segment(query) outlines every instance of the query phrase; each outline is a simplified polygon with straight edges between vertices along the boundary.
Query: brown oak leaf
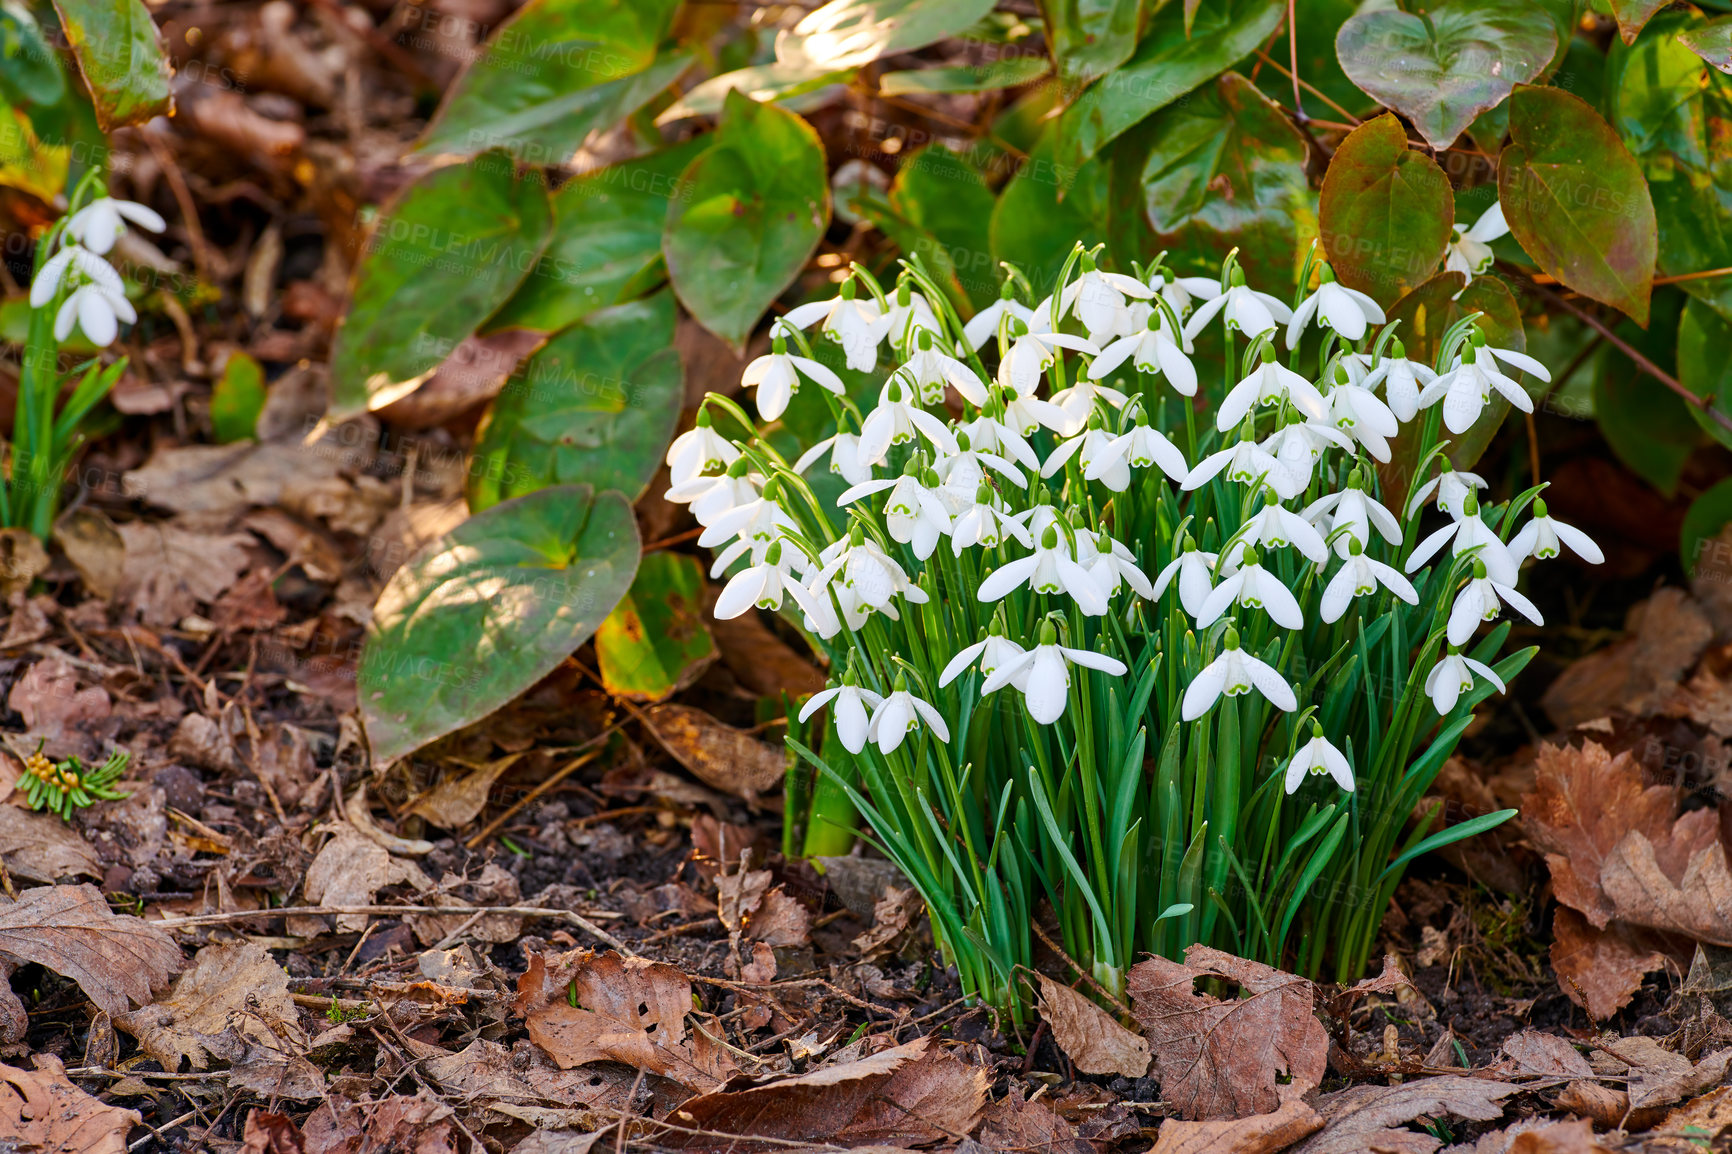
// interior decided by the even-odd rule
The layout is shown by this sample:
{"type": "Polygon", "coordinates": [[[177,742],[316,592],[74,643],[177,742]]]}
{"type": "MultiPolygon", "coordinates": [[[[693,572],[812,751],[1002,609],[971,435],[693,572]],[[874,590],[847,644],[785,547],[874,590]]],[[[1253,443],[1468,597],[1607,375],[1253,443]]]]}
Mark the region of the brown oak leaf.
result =
{"type": "Polygon", "coordinates": [[[168,997],[132,1012],[114,1015],[114,1024],[137,1038],[142,1049],[169,1071],[179,1070],[183,1058],[197,1071],[208,1067],[219,1034],[232,1025],[241,1037],[273,1049],[279,1045],[279,1029],[298,1039],[297,1010],[288,989],[289,974],[256,942],[207,945],[196,954],[192,967],[179,977],[168,997]]]}

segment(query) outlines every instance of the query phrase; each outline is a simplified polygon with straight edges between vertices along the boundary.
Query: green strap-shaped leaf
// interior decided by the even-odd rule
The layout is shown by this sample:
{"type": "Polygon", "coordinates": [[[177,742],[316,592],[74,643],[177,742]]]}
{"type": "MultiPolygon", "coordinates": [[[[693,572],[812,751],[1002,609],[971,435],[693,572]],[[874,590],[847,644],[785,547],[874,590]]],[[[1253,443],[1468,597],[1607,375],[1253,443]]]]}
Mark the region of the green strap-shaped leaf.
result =
{"type": "Polygon", "coordinates": [[[408,393],[512,294],[535,266],[550,229],[551,213],[544,183],[534,171],[519,177],[509,156],[495,151],[466,163],[433,170],[413,183],[378,220],[354,275],[349,311],[335,339],[331,363],[332,386],[331,415],[337,419],[382,406],[408,393]]]}
{"type": "Polygon", "coordinates": [[[778,34],[775,46],[776,60],[787,65],[801,65],[838,70],[859,67],[879,58],[915,50],[962,32],[992,11],[995,0],[835,0],[805,15],[794,28],[778,34]]]}
{"type": "Polygon", "coordinates": [[[0,98],[11,104],[52,104],[60,100],[66,87],[54,52],[28,7],[0,5],[0,98]]]}
{"type": "Polygon", "coordinates": [[[569,158],[592,130],[604,130],[637,110],[676,79],[691,61],[687,55],[657,56],[678,7],[678,0],[530,0],[495,32],[448,94],[417,147],[419,151],[467,156],[499,147],[532,164],[560,164],[569,158]]]}
{"type": "Polygon", "coordinates": [[[824,151],[814,130],[799,117],[772,105],[759,104],[731,90],[712,147],[692,162],[680,178],[682,195],[672,202],[662,244],[670,278],[681,302],[705,328],[740,348],[764,311],[799,273],[817,245],[830,216],[824,151]]]}
{"type": "Polygon", "coordinates": [[[629,588],[638,564],[640,542],[630,504],[617,492],[596,494],[587,486],[562,486],[543,490],[479,513],[426,547],[393,575],[376,605],[358,670],[359,705],[374,759],[380,762],[396,759],[503,706],[541,679],[588,639],[629,588]]]}
{"type": "Polygon", "coordinates": [[[644,557],[629,591],[602,624],[594,639],[600,675],[609,693],[638,700],[661,700],[689,683],[704,670],[718,651],[702,617],[704,579],[702,567],[691,555],[659,550],[644,557]]]}
{"type": "Polygon", "coordinates": [[[675,318],[673,296],[665,291],[647,299],[601,310],[555,335],[535,352],[506,383],[479,431],[468,487],[470,509],[479,511],[504,500],[554,485],[577,483],[621,491],[633,500],[640,496],[661,460],[679,417],[683,385],[679,355],[672,346],[675,318]]]}
{"type": "Polygon", "coordinates": [[[1448,178],[1432,159],[1409,148],[1405,129],[1391,113],[1362,124],[1346,137],[1331,160],[1322,185],[1319,210],[1322,241],[1340,283],[1368,294],[1386,307],[1434,273],[1446,252],[1454,217],[1454,202],[1448,178]]]}
{"type": "Polygon", "coordinates": [[[1556,28],[1546,11],[1528,0],[1448,0],[1443,4],[1429,7],[1423,16],[1390,8],[1358,14],[1341,25],[1336,38],[1337,56],[1347,75],[1359,88],[1408,119],[1429,143],[1440,149],[1449,147],[1478,114],[1505,101],[1515,84],[1531,81],[1550,63],[1558,45],[1556,28]]]}
{"type": "Polygon", "coordinates": [[[1510,143],[1499,160],[1499,198],[1512,235],[1538,265],[1566,286],[1620,310],[1646,327],[1658,242],[1654,209],[1641,169],[1608,124],[1582,99],[1556,88],[1521,85],[1510,98],[1510,143]]]}
{"type": "Polygon", "coordinates": [[[220,444],[255,438],[257,421],[267,399],[263,370],[259,362],[247,353],[236,351],[229,356],[211,397],[210,412],[214,438],[220,444]]]}
{"type": "Polygon", "coordinates": [[[54,0],[68,44],[90,91],[98,122],[104,132],[173,113],[173,101],[169,86],[170,69],[158,32],[142,0],[54,0]]]}

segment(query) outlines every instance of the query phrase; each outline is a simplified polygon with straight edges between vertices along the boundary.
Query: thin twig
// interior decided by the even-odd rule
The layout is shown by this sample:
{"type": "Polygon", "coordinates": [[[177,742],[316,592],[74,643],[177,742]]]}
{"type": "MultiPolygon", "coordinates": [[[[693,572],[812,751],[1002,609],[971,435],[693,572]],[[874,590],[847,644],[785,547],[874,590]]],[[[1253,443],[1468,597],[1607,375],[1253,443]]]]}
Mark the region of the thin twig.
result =
{"type": "MultiPolygon", "coordinates": [[[[479,832],[465,842],[466,848],[473,849],[493,835],[518,813],[577,770],[600,756],[601,750],[593,750],[575,758],[538,785],[492,821],[479,832]]],[[[620,727],[620,723],[610,727],[591,742],[602,740],[620,727]]]]}
{"type": "Polygon", "coordinates": [[[1352,125],[1357,126],[1363,123],[1361,119],[1340,105],[1309,83],[1301,79],[1263,52],[1259,51],[1258,57],[1285,76],[1295,79],[1299,86],[1318,98],[1345,118],[1352,125]]]}
{"type": "Polygon", "coordinates": [[[636,956],[632,949],[582,916],[571,911],[539,907],[509,906],[344,905],[340,906],[300,906],[188,916],[167,916],[150,922],[157,927],[173,930],[224,924],[258,918],[276,918],[290,916],[375,915],[437,914],[442,915],[495,914],[545,918],[567,921],[627,956],[636,956]]]}
{"type": "Polygon", "coordinates": [[[1062,947],[1046,934],[1037,921],[1031,921],[1031,927],[1042,942],[1055,952],[1098,993],[1115,1004],[1126,1014],[1130,1014],[1130,1007],[1123,999],[1104,988],[1092,975],[1089,971],[1080,966],[1062,947]]]}
{"type": "Polygon", "coordinates": [[[1287,37],[1289,45],[1290,65],[1291,70],[1289,74],[1293,87],[1293,98],[1295,114],[1302,122],[1309,119],[1302,106],[1300,83],[1298,72],[1296,14],[1296,0],[1287,0],[1287,37]]]}

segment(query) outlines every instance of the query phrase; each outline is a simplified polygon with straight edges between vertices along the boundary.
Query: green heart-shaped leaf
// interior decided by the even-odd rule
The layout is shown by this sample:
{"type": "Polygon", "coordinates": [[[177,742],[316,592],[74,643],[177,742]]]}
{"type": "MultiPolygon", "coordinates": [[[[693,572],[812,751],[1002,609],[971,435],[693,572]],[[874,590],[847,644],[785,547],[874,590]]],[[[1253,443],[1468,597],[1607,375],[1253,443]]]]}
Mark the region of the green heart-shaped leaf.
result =
{"type": "Polygon", "coordinates": [[[1608,0],[1618,25],[1621,38],[1626,45],[1634,43],[1642,29],[1660,10],[1668,6],[1670,0],[1608,0]]]}
{"type": "Polygon", "coordinates": [[[615,488],[635,501],[654,474],[678,421],[683,389],[680,356],[672,346],[676,312],[671,293],[664,291],[648,299],[603,309],[555,335],[537,350],[508,381],[494,402],[478,436],[468,488],[469,507],[478,511],[501,501],[558,484],[587,483],[598,490],[615,488]]]}
{"type": "Polygon", "coordinates": [[[803,16],[793,29],[780,32],[775,43],[776,60],[787,65],[799,65],[836,70],[859,67],[882,57],[908,52],[958,34],[981,19],[994,8],[994,0],[834,0],[803,16]]]}
{"type": "Polygon", "coordinates": [[[1721,72],[1732,74],[1732,15],[1695,26],[1679,34],[1678,39],[1692,51],[1721,72]]]}
{"type": "Polygon", "coordinates": [[[1419,15],[1390,8],[1358,14],[1341,25],[1336,38],[1337,57],[1349,78],[1364,91],[1408,119],[1428,142],[1440,149],[1449,147],[1478,114],[1503,102],[1516,84],[1534,80],[1552,59],[1558,44],[1556,28],[1545,10],[1526,0],[1450,0],[1419,15]]]}
{"type": "Polygon", "coordinates": [[[618,492],[595,493],[586,485],[547,488],[479,513],[427,546],[392,576],[378,602],[358,667],[358,699],[374,759],[383,762],[398,758],[503,706],[534,685],[588,639],[629,588],[637,567],[640,544],[631,506],[618,492]]]}
{"type": "Polygon", "coordinates": [[[657,115],[656,124],[664,125],[684,118],[717,115],[722,110],[727,92],[737,90],[756,102],[784,102],[819,90],[831,84],[844,82],[853,76],[853,70],[839,70],[800,63],[790,64],[773,62],[752,66],[710,77],[689,90],[674,104],[657,115]]]}
{"type": "Polygon", "coordinates": [[[663,251],[673,286],[681,302],[703,326],[739,348],[763,313],[800,272],[822,236],[830,214],[824,150],[813,128],[794,114],[729,91],[712,147],[691,163],[680,178],[682,196],[672,201],[663,239],[663,251]]]}
{"type": "Polygon", "coordinates": [[[1406,131],[1393,114],[1386,114],[1361,125],[1348,135],[1332,157],[1322,185],[1319,210],[1322,241],[1340,283],[1369,294],[1385,307],[1434,273],[1446,252],[1454,217],[1454,202],[1449,179],[1432,159],[1408,148],[1406,131]]]}
{"type": "Polygon", "coordinates": [[[609,693],[638,700],[661,700],[691,682],[717,654],[716,645],[702,618],[704,580],[702,566],[689,555],[660,550],[644,556],[629,592],[602,624],[594,637],[599,673],[609,693]]]}
{"type": "Polygon", "coordinates": [[[1108,175],[1105,161],[1089,161],[1076,170],[1064,169],[1054,163],[1053,132],[1045,133],[1001,193],[991,219],[989,236],[994,259],[1014,263],[1028,276],[1039,295],[1049,290],[1078,239],[1087,247],[1106,239],[1108,175]]]}
{"type": "Polygon", "coordinates": [[[53,0],[67,41],[90,92],[99,124],[104,132],[172,113],[173,101],[169,86],[170,68],[156,27],[142,0],[53,0]]]}
{"type": "Polygon", "coordinates": [[[1042,0],[1041,7],[1054,57],[1058,61],[1061,78],[1070,86],[1086,83],[1110,72],[1128,59],[1136,47],[1143,17],[1143,5],[1137,0],[1042,0]]]}
{"type": "Polygon", "coordinates": [[[548,236],[552,218],[545,187],[538,172],[519,177],[509,156],[497,152],[428,173],[406,189],[377,222],[354,276],[349,311],[335,339],[331,362],[331,417],[338,419],[384,405],[412,391],[450,352],[511,296],[535,264],[548,236]]]}

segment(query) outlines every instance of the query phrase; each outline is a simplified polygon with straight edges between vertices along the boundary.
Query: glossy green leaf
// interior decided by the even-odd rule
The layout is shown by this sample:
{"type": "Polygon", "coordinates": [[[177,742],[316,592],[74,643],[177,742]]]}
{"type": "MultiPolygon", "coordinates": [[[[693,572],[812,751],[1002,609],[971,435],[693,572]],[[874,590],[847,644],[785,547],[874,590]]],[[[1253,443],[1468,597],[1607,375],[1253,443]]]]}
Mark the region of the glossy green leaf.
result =
{"type": "Polygon", "coordinates": [[[688,91],[674,104],[659,114],[655,120],[658,125],[671,123],[684,118],[717,115],[722,110],[727,93],[736,90],[757,102],[783,102],[821,89],[833,83],[845,83],[853,74],[852,70],[842,70],[799,63],[791,64],[772,62],[735,70],[708,78],[688,91]]]}
{"type": "Polygon", "coordinates": [[[681,173],[712,141],[702,135],[649,155],[602,168],[567,181],[551,198],[553,221],[549,241],[534,269],[513,295],[486,323],[485,332],[517,328],[546,332],[558,331],[596,310],[632,297],[659,277],[662,236],[671,201],[682,195],[681,173]]]}
{"type": "Polygon", "coordinates": [[[1621,310],[1642,325],[1647,324],[1657,245],[1654,206],[1638,165],[1608,124],[1587,103],[1559,89],[1519,86],[1511,97],[1510,144],[1499,159],[1498,194],[1512,235],[1541,268],[1568,287],[1621,310]]]}
{"type": "Polygon", "coordinates": [[[174,104],[169,85],[170,67],[157,30],[142,0],[54,0],[64,34],[93,100],[97,120],[104,132],[145,122],[159,115],[172,115],[174,104]]]}
{"type": "Polygon", "coordinates": [[[962,66],[909,70],[886,73],[879,78],[879,90],[882,95],[889,96],[982,92],[1018,86],[1042,79],[1051,72],[1051,63],[1043,56],[1025,55],[1004,57],[976,66],[962,66]]]}
{"type": "Polygon", "coordinates": [[[1041,0],[1040,4],[1052,52],[1058,63],[1060,76],[1067,85],[1081,85],[1110,72],[1126,61],[1136,48],[1143,17],[1143,0],[1041,0]]]}
{"type": "Polygon", "coordinates": [[[1158,248],[1172,249],[1179,272],[1209,274],[1227,250],[1237,245],[1248,278],[1254,283],[1284,284],[1292,281],[1310,238],[1317,234],[1317,205],[1306,178],[1307,142],[1282,111],[1243,76],[1230,72],[1182,103],[1160,112],[1146,129],[1154,141],[1141,172],[1145,209],[1158,248]]]}
{"type": "Polygon", "coordinates": [[[210,407],[214,438],[220,444],[255,438],[257,421],[267,398],[263,370],[258,361],[245,352],[236,351],[228,357],[222,373],[213,390],[210,407]]]}
{"type": "Polygon", "coordinates": [[[930,239],[919,251],[930,267],[945,271],[975,306],[989,303],[998,296],[999,272],[991,252],[991,220],[997,202],[981,174],[968,159],[940,145],[932,145],[908,157],[900,167],[889,194],[891,208],[930,239]]]}
{"type": "Polygon", "coordinates": [[[1357,127],[1345,139],[1332,157],[1322,185],[1319,213],[1322,240],[1338,280],[1347,286],[1364,292],[1386,307],[1434,273],[1445,255],[1454,219],[1454,201],[1448,178],[1430,157],[1409,148],[1405,129],[1393,114],[1386,114],[1357,127]]]}
{"type": "Polygon", "coordinates": [[[1617,22],[1621,39],[1626,44],[1634,43],[1644,26],[1662,9],[1668,6],[1670,0],[1609,0],[1609,5],[1617,22]]]}
{"type": "Polygon", "coordinates": [[[1337,57],[1346,73],[1358,87],[1409,120],[1428,142],[1440,149],[1449,147],[1478,115],[1507,99],[1514,85],[1531,81],[1550,63],[1559,44],[1556,29],[1547,13],[1529,0],[1446,0],[1444,4],[1428,7],[1424,16],[1390,7],[1358,14],[1341,25],[1336,38],[1337,57]]]}
{"type": "Polygon", "coordinates": [[[1053,162],[1053,143],[1050,131],[1036,146],[1001,193],[990,223],[991,248],[995,260],[1009,261],[1022,269],[1040,294],[1049,291],[1077,239],[1090,246],[1107,238],[1107,172],[1104,163],[1093,160],[1074,170],[1053,162]]]}
{"type": "MultiPolygon", "coordinates": [[[[1732,417],[1732,324],[1703,301],[1693,299],[1686,304],[1679,325],[1677,347],[1677,373],[1680,383],[1691,393],[1706,400],[1719,413],[1732,417]]],[[[1701,427],[1727,447],[1732,448],[1732,430],[1698,407],[1686,406],[1701,427]]]]}
{"type": "Polygon", "coordinates": [[[1732,576],[1732,547],[1715,540],[1727,524],[1732,522],[1732,478],[1726,478],[1716,483],[1693,500],[1683,519],[1680,532],[1680,557],[1687,575],[1697,578],[1706,572],[1723,581],[1732,576]]]}
{"type": "Polygon", "coordinates": [[[961,33],[989,13],[994,6],[994,0],[835,0],[807,14],[793,28],[778,34],[774,50],[779,62],[837,69],[860,67],[882,57],[908,52],[961,33]]]}
{"type": "Polygon", "coordinates": [[[640,701],[659,701],[691,683],[717,654],[714,639],[702,620],[704,577],[701,565],[692,556],[663,550],[644,555],[629,591],[598,628],[594,640],[599,672],[608,693],[640,701]]]}
{"type": "MultiPolygon", "coordinates": [[[[1600,431],[1620,461],[1668,497],[1675,493],[1689,457],[1705,438],[1688,404],[1614,348],[1607,347],[1600,355],[1594,385],[1594,408],[1600,431]]],[[[1646,331],[1627,321],[1619,324],[1614,332],[1663,370],[1675,373],[1683,297],[1679,292],[1657,293],[1652,323],[1646,331]]]]}
{"type": "Polygon", "coordinates": [[[1724,73],[1732,74],[1732,16],[1726,16],[1692,27],[1680,33],[1677,39],[1709,64],[1724,73]]]}
{"type": "Polygon", "coordinates": [[[428,545],[393,574],[376,604],[358,668],[358,701],[375,765],[391,761],[493,712],[536,684],[589,638],[629,588],[638,566],[640,542],[630,503],[617,492],[594,493],[588,485],[551,487],[479,513],[428,545]]]}
{"type": "Polygon", "coordinates": [[[496,30],[449,91],[416,150],[466,156],[501,147],[528,163],[559,164],[569,159],[592,130],[604,130],[637,110],[676,79],[691,61],[686,55],[656,56],[678,6],[678,0],[530,0],[496,30]]]}
{"type": "Polygon", "coordinates": [[[1279,23],[1286,7],[1278,0],[1219,0],[1202,9],[1188,38],[1180,5],[1169,4],[1150,17],[1146,32],[1131,60],[1084,91],[1060,116],[1055,160],[1063,166],[1078,167],[1131,127],[1185,95],[1256,50],[1279,23]]]}
{"type": "Polygon", "coordinates": [[[410,185],[377,221],[354,275],[349,311],[335,339],[331,362],[331,417],[339,419],[382,406],[412,391],[456,346],[513,294],[535,264],[549,234],[551,214],[545,186],[537,172],[519,176],[507,155],[495,151],[466,163],[433,170],[410,185]]]}
{"type": "Polygon", "coordinates": [[[0,100],[13,104],[52,104],[60,100],[66,87],[55,53],[37,22],[25,6],[0,6],[0,100]]]}
{"type": "Polygon", "coordinates": [[[682,196],[673,201],[662,243],[670,277],[681,302],[705,328],[740,348],[765,310],[801,271],[822,235],[830,214],[824,150],[814,130],[799,117],[772,105],[757,104],[736,91],[729,93],[713,146],[690,164],[680,178],[682,196]]]}
{"type": "Polygon", "coordinates": [[[598,311],[550,338],[519,369],[496,398],[478,434],[468,488],[470,509],[479,511],[504,500],[554,485],[578,483],[620,491],[635,502],[658,467],[677,423],[682,399],[682,372],[678,353],[672,346],[676,313],[671,294],[665,291],[650,298],[598,311]]]}

